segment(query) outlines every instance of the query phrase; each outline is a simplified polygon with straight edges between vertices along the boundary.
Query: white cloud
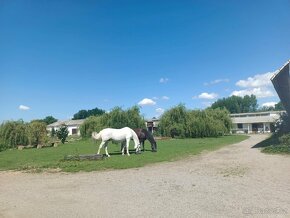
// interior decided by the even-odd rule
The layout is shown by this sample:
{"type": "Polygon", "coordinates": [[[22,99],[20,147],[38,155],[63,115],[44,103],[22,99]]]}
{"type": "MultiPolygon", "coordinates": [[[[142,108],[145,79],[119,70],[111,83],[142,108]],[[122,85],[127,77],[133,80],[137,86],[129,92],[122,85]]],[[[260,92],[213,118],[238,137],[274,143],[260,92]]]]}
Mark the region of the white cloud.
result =
{"type": "Polygon", "coordinates": [[[154,105],[157,103],[151,99],[145,98],[139,102],[138,105],[143,106],[147,106],[154,105]]]}
{"type": "Polygon", "coordinates": [[[210,93],[204,92],[205,93],[201,93],[198,97],[198,98],[203,99],[214,99],[218,97],[218,94],[214,93],[210,93]]]}
{"type": "Polygon", "coordinates": [[[246,95],[252,95],[252,94],[256,96],[258,98],[260,98],[273,97],[274,95],[272,91],[268,89],[259,87],[259,88],[247,89],[236,91],[234,91],[231,93],[231,97],[233,95],[243,97],[246,95]]]}
{"type": "Polygon", "coordinates": [[[162,99],[164,100],[168,100],[171,99],[167,96],[162,96],[162,99]]]}
{"type": "Polygon", "coordinates": [[[245,80],[240,80],[235,84],[238,86],[244,88],[250,88],[263,87],[272,85],[270,80],[271,78],[274,74],[274,72],[267,72],[269,73],[262,74],[258,74],[253,77],[249,77],[245,80]]]}
{"type": "Polygon", "coordinates": [[[166,83],[170,80],[167,78],[160,78],[159,82],[162,83],[166,83]]]}
{"type": "Polygon", "coordinates": [[[164,113],[165,110],[162,108],[157,108],[155,111],[160,115],[164,113]]]}
{"type": "Polygon", "coordinates": [[[20,105],[19,108],[19,110],[22,110],[27,111],[25,110],[30,110],[30,107],[24,105],[20,105]]]}
{"type": "Polygon", "coordinates": [[[214,80],[208,83],[209,82],[204,83],[205,86],[219,84],[217,83],[228,82],[231,80],[227,79],[217,79],[215,80],[214,80]]]}
{"type": "Polygon", "coordinates": [[[265,102],[267,103],[263,103],[262,106],[265,107],[276,107],[274,106],[278,103],[276,102],[265,102]]]}
{"type": "Polygon", "coordinates": [[[158,100],[158,97],[154,97],[151,99],[155,100],[158,100]]]}

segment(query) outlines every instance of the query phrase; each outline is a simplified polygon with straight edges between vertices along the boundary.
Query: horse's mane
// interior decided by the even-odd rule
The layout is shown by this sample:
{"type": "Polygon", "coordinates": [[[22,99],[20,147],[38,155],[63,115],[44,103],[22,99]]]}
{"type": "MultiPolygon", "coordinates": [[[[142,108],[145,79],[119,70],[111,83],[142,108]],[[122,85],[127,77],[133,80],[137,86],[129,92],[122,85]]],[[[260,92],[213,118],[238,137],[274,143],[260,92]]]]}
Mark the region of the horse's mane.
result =
{"type": "Polygon", "coordinates": [[[140,142],[138,137],[136,133],[132,128],[131,130],[132,134],[135,145],[135,146],[140,145],[140,142]]]}

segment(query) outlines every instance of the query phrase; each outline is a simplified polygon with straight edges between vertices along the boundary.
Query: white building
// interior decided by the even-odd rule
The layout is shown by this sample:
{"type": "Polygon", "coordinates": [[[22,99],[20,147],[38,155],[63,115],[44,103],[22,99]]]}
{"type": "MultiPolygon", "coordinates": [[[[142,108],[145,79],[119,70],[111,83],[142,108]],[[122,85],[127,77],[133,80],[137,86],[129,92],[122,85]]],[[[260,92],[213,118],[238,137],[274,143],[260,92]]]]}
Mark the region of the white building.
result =
{"type": "Polygon", "coordinates": [[[78,120],[72,120],[62,121],[58,121],[54,123],[48,125],[47,128],[48,131],[52,131],[53,127],[56,131],[57,130],[63,125],[66,125],[68,129],[69,133],[68,135],[80,135],[80,131],[79,129],[80,125],[84,122],[85,119],[80,119],[78,120]]]}
{"type": "Polygon", "coordinates": [[[147,130],[151,132],[152,133],[156,130],[157,130],[159,122],[159,119],[158,119],[154,117],[150,120],[147,120],[146,123],[147,130]]]}
{"type": "Polygon", "coordinates": [[[245,113],[233,114],[230,115],[233,125],[232,129],[232,133],[268,133],[273,132],[273,128],[276,122],[280,117],[282,113],[285,113],[285,111],[268,111],[266,112],[245,113]]]}

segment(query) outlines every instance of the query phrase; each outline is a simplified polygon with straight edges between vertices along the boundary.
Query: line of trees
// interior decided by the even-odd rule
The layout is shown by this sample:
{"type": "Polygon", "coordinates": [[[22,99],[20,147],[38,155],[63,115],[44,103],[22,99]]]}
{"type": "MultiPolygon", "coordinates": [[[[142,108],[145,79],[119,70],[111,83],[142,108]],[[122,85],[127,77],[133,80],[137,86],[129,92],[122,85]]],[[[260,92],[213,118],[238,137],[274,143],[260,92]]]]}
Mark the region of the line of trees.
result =
{"type": "Polygon", "coordinates": [[[9,121],[5,122],[0,125],[0,151],[10,148],[16,148],[16,146],[21,145],[31,145],[36,146],[40,144],[44,144],[47,140],[47,136],[46,123],[37,121],[33,121],[29,123],[25,123],[22,119],[18,121],[9,121]]]}
{"type": "Polygon", "coordinates": [[[63,144],[68,136],[68,131],[67,126],[62,126],[58,131],[53,131],[53,135],[48,135],[47,128],[46,130],[47,125],[44,121],[34,120],[28,123],[27,123],[22,120],[16,121],[9,121],[5,122],[0,125],[0,151],[12,148],[16,148],[18,146],[25,146],[29,145],[34,147],[39,146],[49,145],[55,141],[54,134],[63,144]]]}
{"type": "Polygon", "coordinates": [[[45,123],[47,125],[51,124],[58,121],[57,119],[52,116],[48,116],[43,119],[36,119],[31,121],[31,122],[36,121],[45,123]]]}
{"type": "Polygon", "coordinates": [[[236,96],[232,96],[225,98],[219,99],[211,105],[211,109],[221,108],[225,108],[226,109],[231,113],[247,113],[251,112],[268,111],[276,111],[285,110],[281,102],[277,103],[274,107],[269,106],[265,106],[260,108],[258,106],[257,99],[255,95],[245,95],[244,97],[236,96]]]}
{"type": "Polygon", "coordinates": [[[210,108],[214,109],[219,108],[225,108],[231,113],[244,113],[253,112],[257,111],[258,107],[256,96],[254,95],[248,96],[250,95],[247,95],[243,97],[237,96],[231,96],[227,98],[218,99],[217,101],[212,104],[210,108]]]}

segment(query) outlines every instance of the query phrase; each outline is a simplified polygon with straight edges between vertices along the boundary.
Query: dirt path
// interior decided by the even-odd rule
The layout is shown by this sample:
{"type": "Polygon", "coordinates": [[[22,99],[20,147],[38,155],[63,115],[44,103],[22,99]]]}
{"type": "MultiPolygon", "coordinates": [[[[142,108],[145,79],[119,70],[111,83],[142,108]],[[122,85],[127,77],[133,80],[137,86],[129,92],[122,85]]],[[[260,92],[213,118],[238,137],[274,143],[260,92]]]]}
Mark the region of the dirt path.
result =
{"type": "Polygon", "coordinates": [[[16,172],[0,172],[0,217],[118,217],[254,217],[290,217],[290,156],[262,154],[258,149],[252,149],[251,147],[265,138],[265,135],[253,135],[246,141],[226,147],[217,151],[189,158],[185,160],[154,165],[138,169],[73,174],[55,173],[32,174],[16,172]]]}

